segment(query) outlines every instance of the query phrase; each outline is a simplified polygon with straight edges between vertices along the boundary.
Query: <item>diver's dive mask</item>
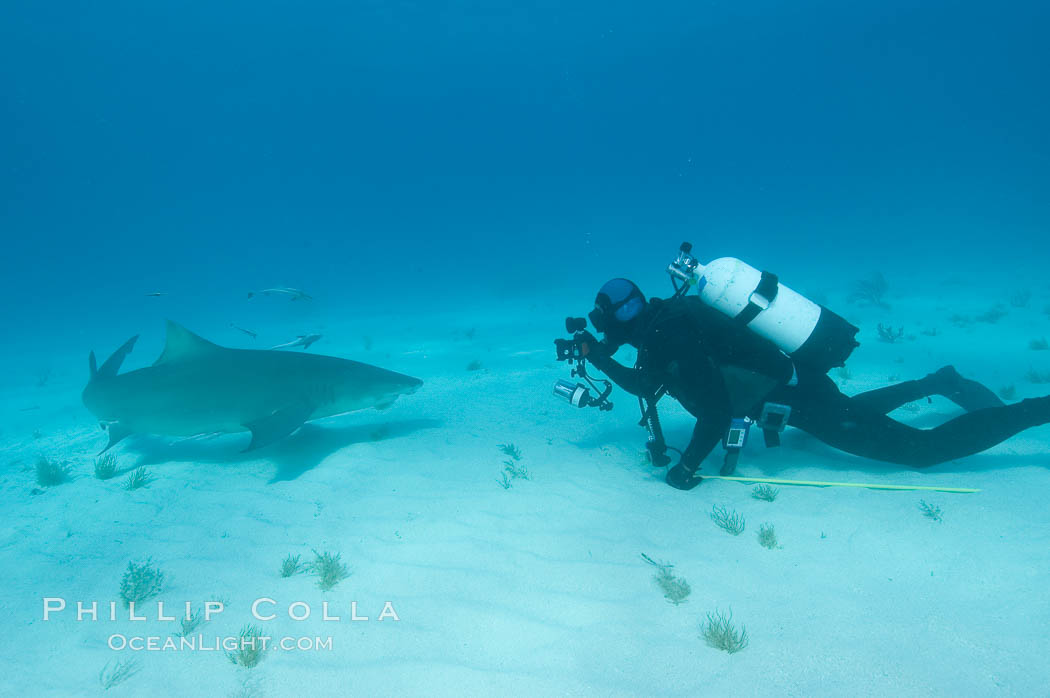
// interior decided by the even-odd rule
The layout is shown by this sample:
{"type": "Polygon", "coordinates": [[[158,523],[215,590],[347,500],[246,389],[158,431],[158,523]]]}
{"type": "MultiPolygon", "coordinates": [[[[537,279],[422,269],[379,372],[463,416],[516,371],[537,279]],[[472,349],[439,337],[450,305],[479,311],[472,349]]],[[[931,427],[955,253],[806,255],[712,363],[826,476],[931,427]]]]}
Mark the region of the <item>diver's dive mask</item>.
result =
{"type": "Polygon", "coordinates": [[[619,326],[625,326],[638,316],[645,307],[646,302],[644,296],[638,287],[632,282],[626,279],[618,278],[607,282],[600,290],[595,301],[595,308],[589,313],[588,317],[597,331],[601,333],[607,333],[619,326]]]}

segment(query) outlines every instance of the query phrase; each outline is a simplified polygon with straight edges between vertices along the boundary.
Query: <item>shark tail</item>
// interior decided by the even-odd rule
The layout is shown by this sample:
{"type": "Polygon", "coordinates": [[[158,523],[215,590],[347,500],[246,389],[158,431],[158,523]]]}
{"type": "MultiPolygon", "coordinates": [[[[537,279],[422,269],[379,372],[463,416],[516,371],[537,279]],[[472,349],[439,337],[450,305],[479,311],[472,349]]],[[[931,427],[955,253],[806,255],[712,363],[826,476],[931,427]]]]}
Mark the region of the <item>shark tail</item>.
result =
{"type": "Polygon", "coordinates": [[[101,367],[97,366],[96,358],[93,350],[89,355],[89,362],[90,380],[93,381],[99,378],[104,378],[116,376],[125,358],[132,350],[138,338],[138,334],[128,340],[119,348],[103,363],[101,367]]]}

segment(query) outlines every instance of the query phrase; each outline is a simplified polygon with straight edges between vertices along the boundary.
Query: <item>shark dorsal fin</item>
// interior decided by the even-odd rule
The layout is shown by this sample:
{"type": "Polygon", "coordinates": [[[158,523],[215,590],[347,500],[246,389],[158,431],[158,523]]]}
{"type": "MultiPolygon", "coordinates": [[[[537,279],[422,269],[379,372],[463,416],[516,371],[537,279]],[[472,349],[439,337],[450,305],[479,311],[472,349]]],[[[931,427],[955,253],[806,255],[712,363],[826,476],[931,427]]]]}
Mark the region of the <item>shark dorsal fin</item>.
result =
{"type": "Polygon", "coordinates": [[[167,320],[167,334],[165,346],[159,358],[155,361],[154,366],[200,356],[219,350],[221,347],[204,339],[171,320],[167,320]]]}
{"type": "Polygon", "coordinates": [[[138,337],[138,334],[128,340],[109,357],[100,367],[96,367],[96,361],[94,352],[89,353],[89,361],[90,379],[114,377],[116,376],[126,356],[131,352],[138,337]]]}

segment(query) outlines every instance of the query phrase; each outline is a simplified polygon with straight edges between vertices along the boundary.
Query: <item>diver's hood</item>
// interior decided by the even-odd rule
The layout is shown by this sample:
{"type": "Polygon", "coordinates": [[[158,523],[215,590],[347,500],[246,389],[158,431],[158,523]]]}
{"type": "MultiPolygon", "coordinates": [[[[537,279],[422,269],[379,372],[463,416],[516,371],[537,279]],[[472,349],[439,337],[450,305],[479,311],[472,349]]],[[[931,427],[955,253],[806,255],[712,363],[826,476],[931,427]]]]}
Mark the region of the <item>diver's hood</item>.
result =
{"type": "Polygon", "coordinates": [[[646,306],[646,299],[640,289],[631,281],[621,278],[615,278],[603,285],[596,296],[594,309],[588,316],[596,330],[611,339],[610,334],[624,342],[629,335],[627,330],[642,313],[646,306]]]}

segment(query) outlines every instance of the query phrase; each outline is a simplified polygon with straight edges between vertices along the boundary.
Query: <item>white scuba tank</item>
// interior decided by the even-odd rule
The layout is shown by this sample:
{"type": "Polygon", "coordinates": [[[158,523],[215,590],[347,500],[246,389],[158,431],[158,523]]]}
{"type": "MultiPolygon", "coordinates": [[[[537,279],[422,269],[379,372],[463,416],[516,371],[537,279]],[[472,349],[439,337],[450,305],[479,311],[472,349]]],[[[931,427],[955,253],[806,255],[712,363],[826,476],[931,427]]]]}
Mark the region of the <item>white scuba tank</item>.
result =
{"type": "Polygon", "coordinates": [[[698,268],[699,279],[696,284],[699,295],[705,303],[731,317],[737,317],[753,302],[760,306],[758,314],[747,324],[748,328],[776,344],[780,349],[789,355],[797,351],[811,336],[820,318],[822,308],[783,284],[778,284],[775,297],[771,300],[762,296],[758,288],[763,276],[760,271],[738,259],[726,257],[714,260],[698,268]]]}
{"type": "Polygon", "coordinates": [[[858,344],[854,338],[859,329],[828,309],[811,301],[790,288],[780,283],[776,276],[759,270],[738,259],[728,257],[716,259],[704,265],[690,255],[691,245],[684,243],[678,258],[668,269],[672,276],[694,286],[703,302],[730,317],[737,319],[757,334],[767,339],[799,363],[805,362],[825,370],[842,365],[858,344]]]}

